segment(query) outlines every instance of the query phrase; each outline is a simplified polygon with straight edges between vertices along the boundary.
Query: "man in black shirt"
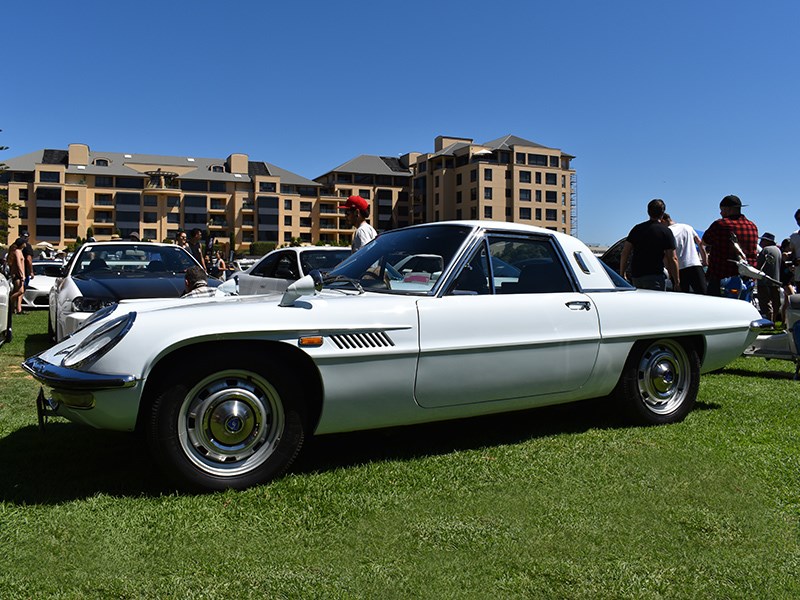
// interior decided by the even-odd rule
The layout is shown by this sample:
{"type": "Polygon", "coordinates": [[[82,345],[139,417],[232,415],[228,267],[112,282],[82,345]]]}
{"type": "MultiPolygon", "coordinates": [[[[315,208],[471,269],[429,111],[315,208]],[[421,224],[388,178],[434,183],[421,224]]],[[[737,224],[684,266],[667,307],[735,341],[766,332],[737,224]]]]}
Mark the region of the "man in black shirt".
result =
{"type": "Polygon", "coordinates": [[[674,289],[680,289],[678,262],[676,252],[676,243],[672,231],[660,221],[666,210],[665,203],[660,199],[652,199],[647,206],[649,220],[638,224],[632,228],[623,247],[620,263],[620,274],[626,278],[628,260],[632,253],[631,268],[632,283],[638,288],[657,290],[666,290],[666,280],[663,269],[666,265],[674,289]]]}

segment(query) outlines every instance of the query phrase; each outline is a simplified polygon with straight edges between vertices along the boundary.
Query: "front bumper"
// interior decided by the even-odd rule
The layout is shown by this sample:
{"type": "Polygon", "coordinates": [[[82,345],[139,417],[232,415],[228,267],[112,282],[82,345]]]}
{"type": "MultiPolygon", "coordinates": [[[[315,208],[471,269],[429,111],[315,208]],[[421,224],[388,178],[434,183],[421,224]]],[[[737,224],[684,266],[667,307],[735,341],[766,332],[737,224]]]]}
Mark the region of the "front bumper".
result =
{"type": "Polygon", "coordinates": [[[93,373],[71,369],[52,364],[34,355],[21,366],[43,385],[37,400],[37,410],[41,426],[47,416],[56,415],[97,428],[125,431],[130,431],[135,428],[138,415],[141,388],[140,381],[131,375],[121,375],[93,373]]]}

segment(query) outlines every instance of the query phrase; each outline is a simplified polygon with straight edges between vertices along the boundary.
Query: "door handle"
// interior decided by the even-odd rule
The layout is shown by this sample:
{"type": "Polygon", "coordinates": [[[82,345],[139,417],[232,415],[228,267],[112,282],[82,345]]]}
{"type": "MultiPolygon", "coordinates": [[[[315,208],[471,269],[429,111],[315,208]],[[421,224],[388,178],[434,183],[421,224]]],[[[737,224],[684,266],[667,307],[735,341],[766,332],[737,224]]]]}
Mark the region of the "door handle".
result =
{"type": "Polygon", "coordinates": [[[585,310],[589,311],[591,307],[590,302],[586,301],[571,301],[566,303],[566,306],[572,310],[585,310]]]}

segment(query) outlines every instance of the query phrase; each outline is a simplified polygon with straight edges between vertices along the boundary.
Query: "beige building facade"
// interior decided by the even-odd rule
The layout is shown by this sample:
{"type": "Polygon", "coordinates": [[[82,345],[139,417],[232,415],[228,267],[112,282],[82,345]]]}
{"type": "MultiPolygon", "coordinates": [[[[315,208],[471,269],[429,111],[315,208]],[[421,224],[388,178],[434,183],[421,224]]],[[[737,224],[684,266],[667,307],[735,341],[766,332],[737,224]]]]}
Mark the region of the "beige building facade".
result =
{"type": "Polygon", "coordinates": [[[223,159],[92,151],[86,144],[70,144],[66,150],[45,149],[5,161],[8,169],[1,174],[0,187],[7,190],[9,202],[20,207],[9,219],[9,238],[28,230],[33,243],[46,241],[60,248],[90,234],[100,241],[136,232],[143,240],[173,240],[179,230],[199,229],[221,241],[232,240],[235,250],[247,252],[252,241],[272,242],[278,246],[298,241],[304,244],[348,244],[352,233],[337,206],[350,195],[361,195],[371,203],[371,223],[380,231],[428,221],[459,219],[486,219],[534,224],[574,234],[576,223],[576,181],[569,154],[512,136],[477,145],[472,139],[438,136],[432,153],[413,152],[397,157],[361,155],[312,180],[236,152],[223,159]]]}

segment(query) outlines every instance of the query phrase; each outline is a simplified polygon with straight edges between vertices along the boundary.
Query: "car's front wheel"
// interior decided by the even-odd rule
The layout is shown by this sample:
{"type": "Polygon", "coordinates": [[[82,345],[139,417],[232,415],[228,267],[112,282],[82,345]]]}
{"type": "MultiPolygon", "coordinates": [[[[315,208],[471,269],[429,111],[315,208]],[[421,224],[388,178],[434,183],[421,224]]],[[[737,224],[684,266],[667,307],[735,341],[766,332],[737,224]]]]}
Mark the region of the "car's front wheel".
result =
{"type": "Polygon", "coordinates": [[[678,422],[684,419],[694,406],[699,389],[700,363],[698,353],[692,346],[673,339],[660,339],[637,342],[630,353],[614,395],[630,418],[639,423],[648,424],[661,424],[678,422]]]}
{"type": "Polygon", "coordinates": [[[167,376],[168,380],[162,383],[151,408],[147,431],[147,437],[155,458],[168,474],[176,478],[186,487],[209,490],[241,489],[266,482],[282,474],[289,466],[299,451],[304,439],[303,423],[299,403],[283,383],[278,370],[266,368],[262,362],[245,356],[233,356],[221,359],[204,359],[187,363],[167,376]]]}

